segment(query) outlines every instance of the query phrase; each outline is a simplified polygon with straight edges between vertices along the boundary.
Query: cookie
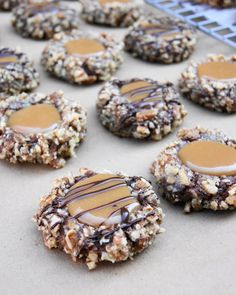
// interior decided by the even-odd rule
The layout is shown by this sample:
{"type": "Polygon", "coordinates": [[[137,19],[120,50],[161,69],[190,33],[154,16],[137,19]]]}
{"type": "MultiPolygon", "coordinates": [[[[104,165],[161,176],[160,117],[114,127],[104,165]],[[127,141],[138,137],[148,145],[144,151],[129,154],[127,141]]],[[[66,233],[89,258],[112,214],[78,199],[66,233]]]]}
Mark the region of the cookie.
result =
{"type": "Polygon", "coordinates": [[[193,61],[182,74],[179,83],[180,90],[185,97],[203,106],[216,111],[221,112],[236,113],[236,55],[228,58],[221,55],[211,55],[204,61],[197,63],[193,61]]]}
{"type": "Polygon", "coordinates": [[[125,50],[129,52],[134,56],[150,62],[160,62],[169,64],[183,61],[189,57],[193,51],[196,41],[196,30],[182,21],[168,17],[158,17],[154,15],[148,15],[146,16],[142,16],[137,22],[133,24],[124,38],[125,50]]]}
{"type": "Polygon", "coordinates": [[[0,0],[0,10],[5,11],[10,11],[15,7],[18,5],[19,5],[20,1],[18,0],[0,0]]]}
{"type": "Polygon", "coordinates": [[[140,4],[137,0],[81,0],[82,9],[81,14],[83,19],[89,23],[104,25],[115,27],[127,27],[133,24],[140,17],[142,8],[140,4]]]}
{"type": "Polygon", "coordinates": [[[136,79],[122,80],[114,79],[106,83],[99,93],[98,95],[97,108],[99,118],[103,126],[104,126],[114,134],[123,137],[130,137],[138,139],[146,139],[159,140],[169,133],[182,123],[183,120],[187,113],[179,100],[179,95],[171,82],[161,83],[151,79],[136,79]]]}
{"type": "Polygon", "coordinates": [[[27,162],[45,164],[55,168],[60,168],[64,166],[67,158],[75,155],[74,151],[86,134],[86,113],[78,103],[68,101],[64,97],[63,92],[59,91],[48,95],[40,94],[36,93],[30,94],[23,93],[16,96],[10,96],[5,100],[0,102],[0,159],[4,159],[14,164],[27,162]]]}
{"type": "Polygon", "coordinates": [[[43,51],[41,62],[44,68],[50,73],[55,76],[76,84],[91,84],[95,82],[109,79],[114,72],[115,72],[122,62],[122,52],[123,44],[113,39],[113,37],[105,33],[82,32],[78,30],[73,30],[70,34],[64,33],[56,34],[43,51]]]}
{"type": "Polygon", "coordinates": [[[150,183],[142,177],[135,176],[130,177],[121,173],[101,172],[96,172],[86,169],[80,169],[80,174],[77,176],[65,177],[58,179],[50,193],[42,198],[40,203],[40,207],[35,217],[38,228],[42,233],[45,245],[50,249],[57,248],[72,256],[70,257],[75,261],[85,262],[89,269],[94,269],[101,261],[108,261],[114,263],[126,260],[141,252],[151,244],[156,235],[164,231],[160,226],[164,215],[159,205],[159,200],[150,183]]]}
{"type": "Polygon", "coordinates": [[[68,7],[68,6],[63,4],[58,1],[43,1],[45,2],[27,3],[23,3],[16,7],[13,11],[12,24],[15,29],[21,36],[36,39],[48,39],[52,38],[54,34],[63,31],[70,31],[75,28],[78,28],[78,14],[76,10],[68,7]]]}
{"type": "Polygon", "coordinates": [[[232,7],[236,7],[236,3],[235,0],[193,0],[193,2],[197,3],[201,3],[210,5],[210,6],[223,8],[232,7]]]}
{"type": "Polygon", "coordinates": [[[34,90],[39,84],[39,75],[34,67],[33,62],[30,61],[26,54],[23,53],[17,49],[13,49],[5,47],[0,47],[0,95],[0,99],[5,96],[2,94],[15,94],[26,91],[27,92],[34,90]]]}
{"type": "Polygon", "coordinates": [[[185,204],[185,212],[195,211],[205,209],[216,210],[234,210],[236,207],[236,140],[228,138],[226,135],[219,131],[200,128],[200,126],[192,129],[183,129],[178,133],[177,140],[167,146],[157,157],[151,169],[157,181],[159,189],[163,196],[173,203],[180,203],[185,204]]]}

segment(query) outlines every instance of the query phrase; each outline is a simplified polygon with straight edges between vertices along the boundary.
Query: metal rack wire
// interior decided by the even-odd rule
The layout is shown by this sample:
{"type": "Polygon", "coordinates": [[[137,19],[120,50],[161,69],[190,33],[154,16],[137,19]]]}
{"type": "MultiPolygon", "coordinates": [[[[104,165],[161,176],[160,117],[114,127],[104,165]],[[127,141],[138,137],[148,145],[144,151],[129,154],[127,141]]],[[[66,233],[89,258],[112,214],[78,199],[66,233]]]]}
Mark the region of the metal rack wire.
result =
{"type": "Polygon", "coordinates": [[[188,1],[182,0],[144,0],[149,4],[157,8],[177,17],[182,19],[201,30],[219,40],[235,48],[236,48],[236,8],[222,9],[221,10],[209,7],[208,5],[204,5],[194,4],[188,1]]]}

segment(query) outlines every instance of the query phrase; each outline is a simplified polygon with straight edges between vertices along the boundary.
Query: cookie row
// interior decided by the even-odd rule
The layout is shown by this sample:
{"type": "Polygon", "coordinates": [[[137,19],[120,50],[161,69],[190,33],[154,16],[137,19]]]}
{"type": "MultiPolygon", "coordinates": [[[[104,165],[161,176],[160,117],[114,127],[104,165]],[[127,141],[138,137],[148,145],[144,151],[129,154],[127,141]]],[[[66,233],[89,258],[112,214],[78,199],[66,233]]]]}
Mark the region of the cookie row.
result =
{"type": "MultiPolygon", "coordinates": [[[[142,13],[143,7],[141,1],[133,0],[79,0],[82,7],[81,15],[83,19],[90,23],[97,24],[107,25],[115,27],[126,27],[132,24],[136,20],[137,20],[142,13]]],[[[13,9],[23,3],[30,4],[40,4],[44,2],[37,0],[0,0],[0,10],[8,11],[13,9]]],[[[193,2],[198,3],[204,3],[208,4],[212,6],[224,8],[227,7],[235,7],[235,0],[192,0],[193,2]]],[[[47,2],[55,2],[55,0],[47,0],[47,2]]]]}
{"type": "Polygon", "coordinates": [[[210,130],[197,127],[192,129],[183,129],[179,131],[177,139],[166,147],[157,157],[151,168],[152,172],[156,179],[158,187],[156,194],[150,182],[141,177],[135,176],[130,177],[122,173],[113,173],[108,171],[97,172],[87,169],[81,169],[79,175],[75,176],[65,177],[58,179],[50,193],[41,199],[40,206],[34,218],[38,228],[42,233],[45,245],[50,249],[57,248],[70,255],[73,261],[85,262],[89,269],[94,269],[101,261],[108,261],[114,263],[130,259],[151,245],[156,235],[161,233],[165,230],[161,227],[164,215],[160,205],[159,195],[174,203],[180,203],[185,205],[184,212],[198,211],[203,209],[218,210],[235,210],[236,206],[236,140],[231,139],[221,132],[216,130],[210,130]]]}
{"type": "MultiPolygon", "coordinates": [[[[56,76],[74,83],[81,84],[90,84],[100,80],[108,80],[123,60],[121,52],[123,46],[106,33],[96,34],[92,33],[88,34],[75,30],[71,34],[59,33],[54,38],[44,50],[42,55],[41,62],[45,69],[56,76]],[[91,54],[85,58],[76,53],[84,53],[85,50],[91,54]],[[97,54],[92,54],[95,48],[102,51],[97,54]]],[[[204,61],[198,63],[192,62],[181,75],[179,82],[180,91],[189,99],[206,107],[218,111],[232,113],[236,111],[236,84],[235,80],[236,74],[236,55],[229,58],[219,55],[211,55],[204,61]]],[[[15,94],[26,91],[27,92],[34,90],[39,84],[39,75],[32,63],[25,54],[19,51],[8,48],[0,48],[0,81],[1,89],[0,98],[3,98],[11,94],[15,94]]],[[[104,87],[101,93],[108,97],[107,100],[115,100],[117,86],[115,80],[112,82],[108,82],[104,87]]]]}

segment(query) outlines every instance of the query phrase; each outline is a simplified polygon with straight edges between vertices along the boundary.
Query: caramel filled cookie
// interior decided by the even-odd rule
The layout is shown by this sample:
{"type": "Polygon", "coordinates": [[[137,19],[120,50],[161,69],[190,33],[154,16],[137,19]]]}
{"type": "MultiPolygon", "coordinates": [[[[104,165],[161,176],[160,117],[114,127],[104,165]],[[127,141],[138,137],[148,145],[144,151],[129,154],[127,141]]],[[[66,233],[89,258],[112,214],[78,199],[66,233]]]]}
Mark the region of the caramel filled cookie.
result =
{"type": "Polygon", "coordinates": [[[236,56],[232,56],[231,58],[227,58],[221,55],[211,55],[204,61],[197,63],[192,62],[182,74],[179,83],[179,87],[182,93],[189,99],[199,104],[216,111],[222,112],[235,113],[236,111],[236,56]]]}
{"type": "Polygon", "coordinates": [[[69,31],[75,28],[78,28],[78,15],[76,10],[69,7],[63,4],[58,1],[47,1],[32,1],[29,3],[22,3],[13,10],[12,23],[13,26],[18,33],[24,37],[36,39],[48,39],[52,38],[54,34],[63,31],[69,31]]]}
{"type": "Polygon", "coordinates": [[[142,16],[129,30],[124,39],[125,49],[136,57],[152,62],[173,63],[182,61],[188,58],[191,54],[193,52],[196,41],[196,32],[194,28],[179,20],[168,17],[159,17],[149,14],[151,15],[142,16]]]}
{"type": "Polygon", "coordinates": [[[193,129],[183,129],[179,131],[176,141],[167,146],[157,157],[151,169],[152,172],[156,178],[160,192],[172,203],[185,203],[185,213],[194,210],[210,209],[215,211],[220,210],[234,210],[236,207],[236,141],[228,137],[219,131],[215,130],[210,130],[197,127],[193,129]]]}
{"type": "Polygon", "coordinates": [[[39,230],[42,232],[45,245],[50,249],[57,248],[71,255],[71,258],[75,261],[85,262],[89,269],[94,269],[101,261],[109,261],[113,263],[126,260],[141,252],[151,244],[156,235],[163,231],[160,225],[164,216],[159,205],[159,200],[150,183],[142,177],[135,176],[131,177],[119,173],[103,172],[96,172],[86,169],[80,169],[80,175],[73,177],[64,177],[57,180],[55,185],[49,194],[45,196],[41,199],[40,206],[35,218],[39,230]]]}
{"type": "Polygon", "coordinates": [[[106,80],[110,78],[111,76],[117,69],[123,61],[121,52],[122,50],[123,44],[114,40],[113,37],[105,33],[100,33],[100,34],[89,32],[90,33],[85,33],[78,30],[73,30],[70,34],[62,33],[56,34],[43,51],[41,62],[44,68],[53,75],[66,80],[71,83],[82,84],[91,84],[97,81],[106,80]]]}
{"type": "MultiPolygon", "coordinates": [[[[37,4],[44,3],[45,5],[45,0],[4,0],[0,0],[0,10],[6,11],[10,11],[17,6],[23,3],[27,4],[37,4]]],[[[55,2],[55,0],[46,0],[48,2],[46,3],[55,2]]]]}
{"type": "Polygon", "coordinates": [[[3,101],[0,101],[0,159],[5,159],[14,164],[27,162],[45,164],[59,169],[65,165],[66,159],[74,155],[74,150],[83,139],[86,133],[86,114],[79,104],[66,100],[62,92],[58,91],[48,95],[34,93],[30,94],[23,93],[16,96],[10,96],[3,101]]]}
{"type": "Polygon", "coordinates": [[[146,139],[159,140],[169,133],[182,123],[183,120],[187,113],[179,100],[179,96],[173,84],[169,82],[165,83],[160,83],[150,79],[136,79],[122,80],[114,79],[106,83],[99,93],[97,104],[98,115],[101,122],[106,128],[116,135],[123,137],[130,137],[138,139],[146,139]]]}
{"type": "Polygon", "coordinates": [[[192,0],[192,2],[198,3],[209,4],[210,6],[223,8],[232,7],[236,7],[236,1],[234,0],[192,0]]]}
{"type": "Polygon", "coordinates": [[[27,55],[18,50],[5,47],[0,47],[0,100],[4,98],[4,94],[6,95],[19,93],[25,91],[29,92],[35,89],[39,84],[39,75],[34,67],[33,62],[30,61],[27,55]]]}
{"type": "Polygon", "coordinates": [[[0,10],[6,11],[10,11],[11,10],[18,5],[19,5],[20,1],[18,0],[0,0],[0,10]]]}
{"type": "Polygon", "coordinates": [[[137,0],[80,0],[81,6],[82,4],[82,9],[81,14],[84,20],[90,23],[97,24],[106,25],[116,27],[127,27],[131,25],[140,17],[142,8],[140,4],[137,0]]]}

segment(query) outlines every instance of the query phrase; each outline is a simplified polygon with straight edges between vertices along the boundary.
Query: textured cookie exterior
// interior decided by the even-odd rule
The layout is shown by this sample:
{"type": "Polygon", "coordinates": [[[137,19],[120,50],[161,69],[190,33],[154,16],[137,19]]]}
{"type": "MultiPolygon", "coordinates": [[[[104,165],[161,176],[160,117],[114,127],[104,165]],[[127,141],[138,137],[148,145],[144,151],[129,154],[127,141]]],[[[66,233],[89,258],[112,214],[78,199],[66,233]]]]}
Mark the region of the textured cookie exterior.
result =
{"type": "Polygon", "coordinates": [[[165,83],[160,83],[151,79],[141,79],[153,85],[154,89],[153,94],[160,96],[160,100],[158,100],[154,103],[143,103],[142,101],[134,103],[129,102],[125,96],[121,92],[120,88],[128,83],[140,81],[140,79],[135,78],[128,80],[122,80],[114,79],[106,83],[100,91],[98,95],[97,108],[99,119],[103,126],[104,126],[114,134],[123,137],[129,137],[139,139],[145,139],[160,140],[180,125],[187,113],[184,108],[179,99],[179,96],[173,84],[169,82],[165,83]]]}
{"type": "Polygon", "coordinates": [[[50,9],[42,13],[30,13],[36,9],[33,4],[23,3],[13,9],[12,16],[12,24],[16,31],[23,37],[31,38],[36,39],[48,39],[52,38],[54,34],[63,31],[70,31],[79,27],[78,20],[78,14],[76,10],[69,7],[57,1],[47,1],[47,5],[50,7],[56,7],[55,11],[50,11],[50,9]]]}
{"type": "Polygon", "coordinates": [[[196,211],[204,209],[216,210],[234,210],[236,207],[236,176],[216,176],[204,174],[191,170],[188,166],[184,165],[178,156],[179,150],[186,144],[194,141],[205,140],[215,141],[232,147],[236,149],[236,141],[227,137],[227,136],[220,132],[215,130],[212,131],[198,127],[191,129],[183,129],[179,131],[177,139],[166,147],[157,157],[151,168],[151,170],[156,179],[160,191],[164,197],[173,203],[180,203],[185,204],[185,212],[196,211]]]}
{"type": "Polygon", "coordinates": [[[185,23],[179,20],[173,18],[167,17],[159,17],[152,15],[147,15],[142,17],[130,27],[129,31],[124,38],[125,50],[129,52],[134,56],[150,62],[160,62],[169,64],[172,63],[180,62],[188,58],[193,52],[196,41],[196,30],[185,23]],[[179,32],[169,39],[162,38],[160,34],[153,34],[149,32],[144,30],[144,24],[149,27],[154,26],[166,33],[176,29],[179,32]]]}
{"type": "Polygon", "coordinates": [[[36,69],[35,69],[32,61],[30,61],[26,54],[23,53],[17,49],[13,49],[4,47],[0,47],[0,56],[14,56],[17,60],[16,62],[7,64],[3,67],[0,66],[0,101],[2,95],[4,99],[4,94],[8,95],[12,94],[16,94],[22,92],[29,92],[35,89],[39,84],[39,75],[36,69]]]}
{"type": "Polygon", "coordinates": [[[83,223],[77,218],[72,217],[68,210],[68,206],[62,205],[66,198],[68,192],[73,185],[82,179],[92,177],[98,173],[87,169],[81,169],[79,177],[64,177],[57,180],[54,187],[50,193],[41,199],[40,206],[35,218],[39,230],[42,232],[45,245],[50,249],[57,248],[70,255],[74,261],[85,262],[89,269],[94,269],[101,261],[108,261],[114,263],[131,259],[150,245],[157,234],[164,232],[160,225],[162,222],[164,215],[159,205],[159,200],[148,181],[141,177],[130,177],[119,173],[115,174],[124,181],[132,196],[139,201],[140,207],[135,211],[130,214],[128,219],[124,222],[108,226],[103,224],[96,227],[83,223]]]}
{"type": "Polygon", "coordinates": [[[122,55],[122,50],[123,46],[122,42],[115,41],[112,36],[105,33],[96,34],[91,32],[87,32],[85,33],[78,30],[73,30],[70,34],[60,33],[54,36],[53,40],[51,40],[44,50],[42,54],[41,62],[44,68],[53,75],[63,79],[71,83],[80,84],[91,84],[99,81],[108,80],[121,64],[123,60],[122,55]],[[69,41],[83,38],[89,38],[97,40],[105,47],[105,50],[99,54],[90,56],[85,59],[78,55],[74,54],[68,54],[64,45],[69,41]]]}
{"type": "MultiPolygon", "coordinates": [[[[179,82],[179,87],[184,96],[189,99],[207,108],[211,109],[215,111],[221,112],[236,113],[236,77],[230,81],[216,80],[211,79],[198,76],[198,67],[201,63],[192,62],[187,68],[181,75],[179,82]]],[[[202,62],[230,62],[236,65],[236,55],[229,58],[225,57],[222,55],[209,55],[207,59],[202,62]]]]}
{"type": "Polygon", "coordinates": [[[131,25],[140,17],[142,8],[140,4],[136,0],[125,3],[117,2],[106,3],[105,5],[101,5],[98,0],[81,0],[82,9],[81,14],[83,19],[89,23],[104,25],[115,27],[127,27],[131,25]]]}
{"type": "Polygon", "coordinates": [[[75,155],[75,149],[86,135],[86,113],[78,103],[68,101],[62,92],[58,91],[49,95],[39,94],[38,93],[30,94],[23,93],[16,96],[9,96],[7,99],[0,101],[0,159],[4,159],[14,164],[19,163],[35,163],[48,165],[54,168],[60,168],[64,166],[68,158],[75,155]],[[60,114],[61,118],[60,124],[54,129],[46,133],[39,133],[27,135],[16,132],[11,128],[7,124],[9,117],[15,112],[24,108],[41,103],[51,104],[56,107],[60,114]]]}

